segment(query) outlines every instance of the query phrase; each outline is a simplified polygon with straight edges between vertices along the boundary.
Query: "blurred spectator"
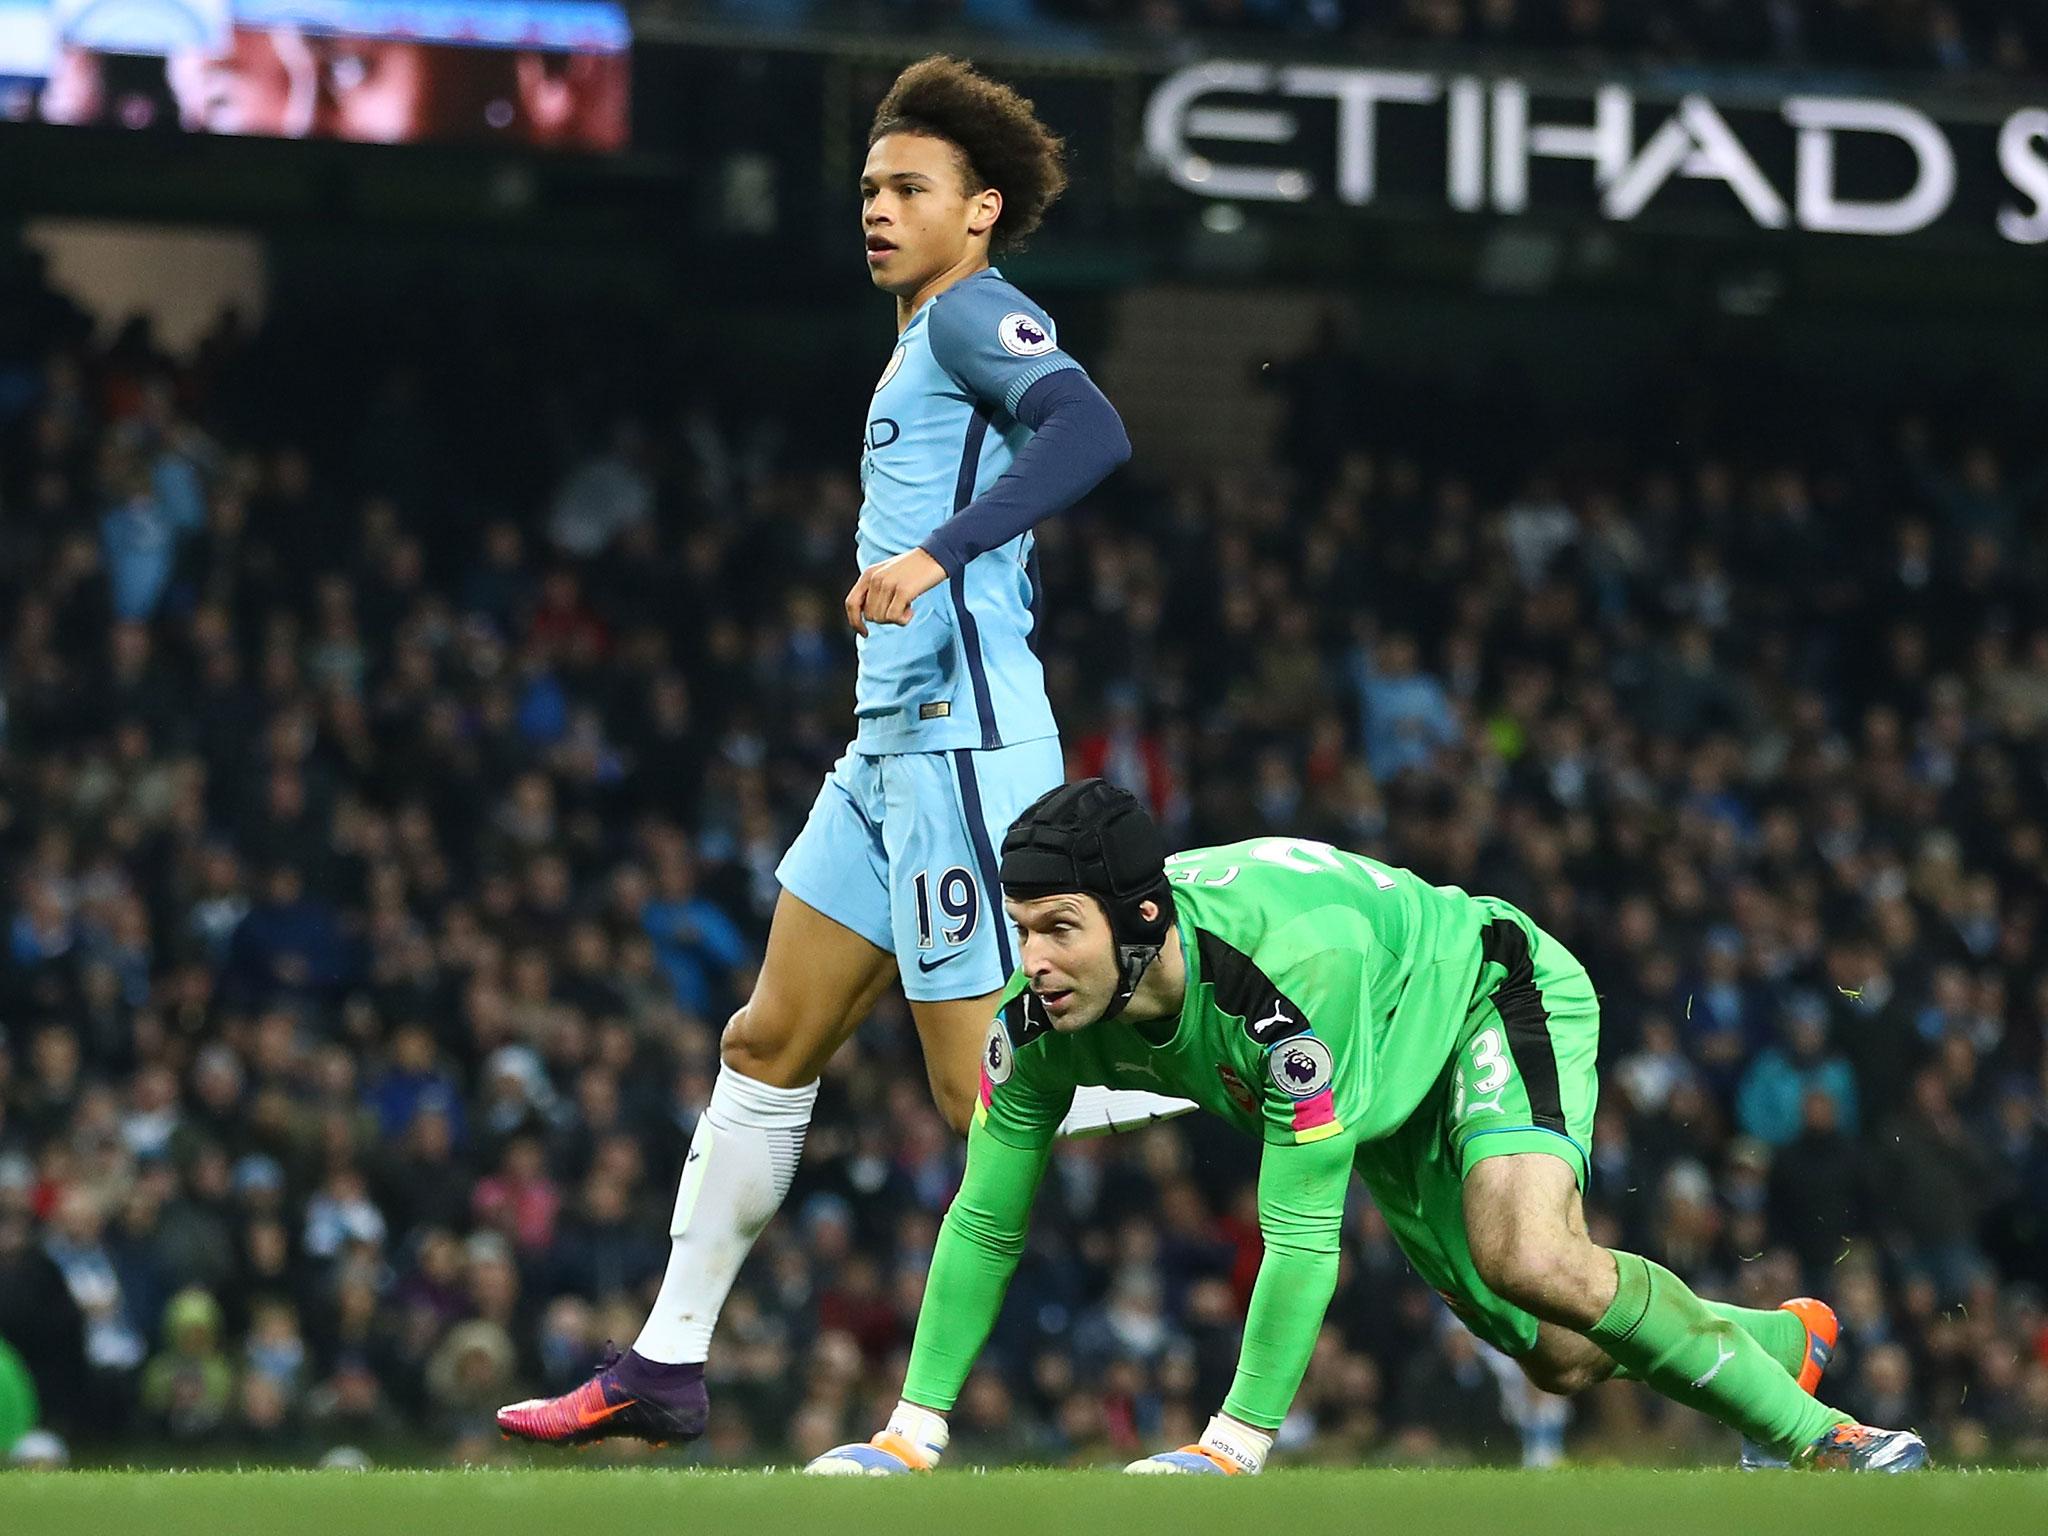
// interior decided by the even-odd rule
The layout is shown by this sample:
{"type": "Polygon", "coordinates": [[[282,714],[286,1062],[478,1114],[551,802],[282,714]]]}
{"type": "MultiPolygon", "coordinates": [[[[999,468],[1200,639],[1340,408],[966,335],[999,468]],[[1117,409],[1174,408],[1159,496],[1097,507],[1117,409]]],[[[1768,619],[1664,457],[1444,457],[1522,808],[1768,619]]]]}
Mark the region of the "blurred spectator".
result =
{"type": "Polygon", "coordinates": [[[1364,727],[1364,748],[1370,772],[1383,783],[1406,771],[1428,768],[1437,752],[1455,740],[1456,726],[1445,691],[1439,679],[1419,670],[1416,644],[1411,636],[1396,633],[1358,647],[1352,658],[1353,677],[1364,727]]]}
{"type": "Polygon", "coordinates": [[[222,1317],[216,1300],[202,1289],[188,1289],[171,1298],[163,1317],[164,1348],[149,1361],[142,1378],[141,1405],[158,1428],[174,1440],[190,1441],[208,1438],[223,1425],[231,1405],[235,1379],[233,1369],[221,1348],[222,1317]]]}
{"type": "Polygon", "coordinates": [[[1865,1154],[1840,1123],[1840,1101],[1822,1087],[1807,1088],[1800,1102],[1801,1125],[1796,1136],[1779,1147],[1768,1195],[1772,1227],[1791,1246],[1809,1277],[1809,1287],[1821,1287],[1821,1280],[1852,1243],[1854,1234],[1867,1231],[1871,1202],[1866,1191],[1870,1180],[1865,1154]]]}
{"type": "Polygon", "coordinates": [[[376,1116],[381,1137],[394,1141],[417,1125],[423,1114],[432,1114],[445,1124],[450,1142],[460,1137],[462,1102],[459,1084],[437,1063],[434,1037],[426,1025],[416,1023],[395,1028],[391,1038],[387,1068],[367,1086],[365,1096],[376,1116]]]}
{"type": "Polygon", "coordinates": [[[681,843],[671,843],[658,856],[652,894],[641,910],[641,919],[673,987],[678,1005],[699,1018],[724,1017],[728,1002],[736,1002],[735,974],[745,963],[747,950],[737,926],[715,901],[698,893],[695,859],[681,843]]]}
{"type": "Polygon", "coordinates": [[[514,1397],[515,1350],[502,1327],[491,1321],[476,1319],[454,1326],[426,1366],[429,1397],[450,1433],[468,1431],[472,1426],[489,1424],[496,1407],[514,1397]]]}
{"type": "Polygon", "coordinates": [[[136,1314],[105,1238],[105,1220],[98,1196],[80,1188],[64,1196],[45,1248],[61,1275],[84,1328],[84,1361],[88,1395],[96,1411],[107,1412],[115,1424],[124,1424],[134,1395],[134,1382],[148,1351],[147,1321],[136,1314]]]}
{"type": "Polygon", "coordinates": [[[1825,1007],[1816,998],[1802,996],[1789,1000],[1782,1018],[1783,1043],[1768,1047],[1752,1062],[1742,1079],[1738,1097],[1738,1118],[1743,1131],[1775,1148],[1785,1148],[1811,1121],[1806,1101],[1813,1094],[1828,1100],[1827,1123],[1853,1138],[1858,1128],[1858,1107],[1854,1074],[1845,1058],[1827,1052],[1825,1007]]]}
{"type": "Polygon", "coordinates": [[[1897,1112],[1880,1131],[1889,1225],[1908,1271],[1937,1285],[1937,1299],[1945,1305],[1961,1299],[1985,1263],[1974,1236],[1993,1191],[1993,1166],[1985,1148],[1974,1138],[1954,1104],[1950,1084],[1939,1069],[1929,1065],[1914,1075],[1911,1107],[1897,1112]]]}
{"type": "Polygon", "coordinates": [[[608,451],[579,465],[559,488],[548,522],[549,538],[563,553],[585,559],[604,554],[623,532],[646,523],[652,517],[655,488],[646,468],[646,436],[638,423],[623,420],[614,427],[608,451]]]}
{"type": "Polygon", "coordinates": [[[387,1405],[379,1378],[367,1360],[358,1355],[345,1355],[337,1362],[333,1374],[308,1394],[306,1405],[307,1421],[336,1443],[373,1446],[401,1435],[406,1422],[387,1405]]]}

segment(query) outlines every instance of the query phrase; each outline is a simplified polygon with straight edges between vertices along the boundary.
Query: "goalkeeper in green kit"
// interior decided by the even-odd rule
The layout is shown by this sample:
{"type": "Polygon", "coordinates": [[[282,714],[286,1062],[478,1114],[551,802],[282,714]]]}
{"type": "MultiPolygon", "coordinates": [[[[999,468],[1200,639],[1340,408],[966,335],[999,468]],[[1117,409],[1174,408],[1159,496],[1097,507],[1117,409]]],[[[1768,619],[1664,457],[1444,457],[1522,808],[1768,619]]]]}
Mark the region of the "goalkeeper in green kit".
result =
{"type": "Polygon", "coordinates": [[[1832,1310],[1805,1298],[1768,1312],[1705,1301],[1654,1261],[1592,1243],[1582,1214],[1596,1096],[1597,1000],[1583,966],[1516,909],[1317,842],[1270,838],[1167,856],[1157,827],[1129,794],[1097,778],[1056,788],[1021,814],[1005,838],[999,873],[1022,959],[987,1038],[964,1180],[940,1230],[901,1401],[882,1434],[817,1458],[812,1472],[885,1473],[932,1468],[944,1453],[947,1415],[988,1335],[1023,1247],[1030,1206],[1076,1086],[1144,1087],[1185,1096],[1263,1141],[1257,1192],[1264,1249],[1233,1387],[1198,1443],[1132,1464],[1131,1472],[1258,1473],[1304,1374],[1336,1284],[1342,1216],[1352,1173],[1361,1176],[1409,1260],[1475,1334],[1515,1358],[1536,1387],[1567,1394],[1623,1373],[1742,1432],[1744,1463],[1899,1472],[1927,1464],[1926,1446],[1913,1432],[1862,1427],[1812,1396],[1837,1337],[1832,1310]]]}

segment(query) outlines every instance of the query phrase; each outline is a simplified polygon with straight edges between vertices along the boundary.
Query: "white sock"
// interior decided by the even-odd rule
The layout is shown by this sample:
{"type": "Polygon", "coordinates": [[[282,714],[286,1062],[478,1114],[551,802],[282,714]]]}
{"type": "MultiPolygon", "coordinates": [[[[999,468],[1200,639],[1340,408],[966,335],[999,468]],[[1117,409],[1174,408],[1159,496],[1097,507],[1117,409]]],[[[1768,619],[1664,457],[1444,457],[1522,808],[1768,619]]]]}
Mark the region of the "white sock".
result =
{"type": "Polygon", "coordinates": [[[1217,1414],[1209,1422],[1199,1444],[1233,1462],[1245,1473],[1258,1474],[1272,1449],[1275,1435],[1217,1414]]]}
{"type": "Polygon", "coordinates": [[[1077,1086],[1069,1111],[1057,1130],[1058,1136],[1074,1138],[1092,1137],[1139,1129],[1198,1109],[1194,1102],[1138,1090],[1115,1089],[1094,1085],[1077,1086]]]}
{"type": "Polygon", "coordinates": [[[883,1433],[899,1437],[921,1455],[923,1468],[930,1469],[938,1463],[949,1441],[949,1427],[943,1414],[900,1399],[883,1433]]]}
{"type": "Polygon", "coordinates": [[[774,1088],[722,1067],[697,1127],[681,1178],[671,1226],[672,1250],[659,1294],[633,1349],[644,1358],[663,1363],[704,1362],[721,1307],[752,1244],[778,1209],[793,1180],[817,1094],[817,1081],[796,1089],[774,1088]]]}

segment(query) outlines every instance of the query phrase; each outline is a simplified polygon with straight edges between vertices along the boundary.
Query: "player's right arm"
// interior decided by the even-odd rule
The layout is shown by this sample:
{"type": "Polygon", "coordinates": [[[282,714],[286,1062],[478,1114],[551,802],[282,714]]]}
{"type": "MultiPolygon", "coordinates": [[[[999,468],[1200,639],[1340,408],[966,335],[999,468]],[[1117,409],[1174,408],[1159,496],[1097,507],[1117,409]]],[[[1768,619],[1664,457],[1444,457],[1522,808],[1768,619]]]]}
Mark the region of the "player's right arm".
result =
{"type": "Polygon", "coordinates": [[[1050,1157],[1051,1138],[1037,1145],[1014,1144],[978,1114],[969,1132],[967,1168],[961,1186],[942,1223],[928,1274],[903,1392],[905,1401],[942,1413],[951,1409],[988,1336],[1024,1248],[1031,1207],[1050,1157]]]}
{"type": "Polygon", "coordinates": [[[1031,1207],[1049,1161],[1053,1138],[1072,1101],[1074,1083],[1042,1045],[1017,1053],[1000,1019],[989,1036],[1008,1064],[998,1063],[992,1082],[989,1055],[984,1056],[979,1103],[969,1130],[967,1163],[962,1183],[942,1222],[926,1284],[901,1400],[886,1429],[865,1446],[838,1447],[810,1464],[815,1472],[866,1472],[928,1469],[936,1463],[948,1439],[945,1420],[987,1339],[1024,1248],[1031,1207]]]}

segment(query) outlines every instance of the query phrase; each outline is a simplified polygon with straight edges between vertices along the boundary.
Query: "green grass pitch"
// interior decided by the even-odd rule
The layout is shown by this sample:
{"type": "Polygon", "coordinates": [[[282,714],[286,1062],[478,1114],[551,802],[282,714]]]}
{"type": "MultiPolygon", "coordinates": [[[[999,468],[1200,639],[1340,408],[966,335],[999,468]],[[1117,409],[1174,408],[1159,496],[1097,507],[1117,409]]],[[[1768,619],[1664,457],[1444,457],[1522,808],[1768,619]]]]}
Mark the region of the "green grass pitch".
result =
{"type": "Polygon", "coordinates": [[[0,1474],[0,1532],[8,1536],[322,1536],[329,1532],[448,1536],[517,1536],[556,1531],[568,1536],[701,1536],[869,1536],[941,1532],[970,1536],[1296,1536],[1358,1532],[1381,1536],[1598,1536],[1728,1536],[1783,1532],[1801,1536],[2011,1536],[2048,1534],[2048,1473],[1942,1471],[1901,1477],[1577,1469],[1544,1472],[1279,1470],[1257,1479],[1132,1479],[1113,1471],[947,1471],[919,1478],[823,1481],[786,1473],[591,1469],[404,1472],[92,1472],[0,1474]]]}

